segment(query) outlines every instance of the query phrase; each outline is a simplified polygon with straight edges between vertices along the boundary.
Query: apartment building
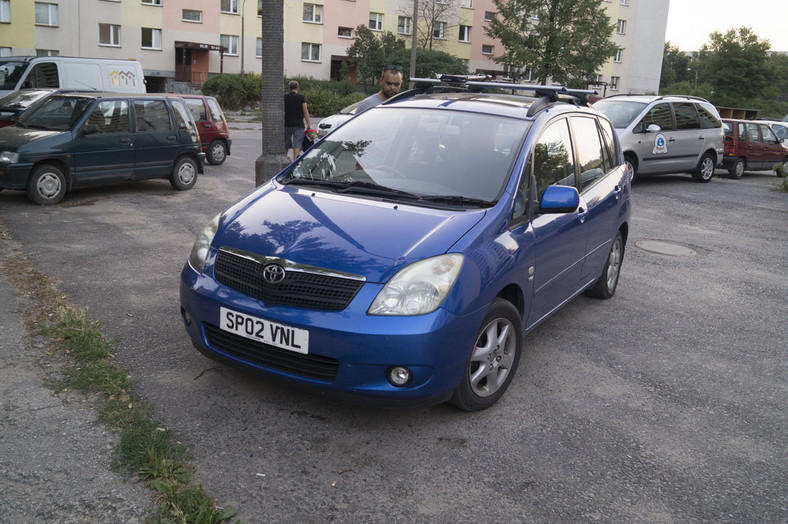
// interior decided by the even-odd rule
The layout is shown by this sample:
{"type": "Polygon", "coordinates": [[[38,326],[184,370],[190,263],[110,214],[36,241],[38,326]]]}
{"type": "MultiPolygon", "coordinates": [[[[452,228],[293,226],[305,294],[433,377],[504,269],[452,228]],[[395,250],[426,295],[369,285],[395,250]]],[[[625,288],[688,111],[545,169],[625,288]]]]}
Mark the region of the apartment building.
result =
{"type": "MultiPolygon", "coordinates": [[[[0,55],[54,55],[136,59],[142,62],[150,91],[178,90],[179,83],[200,84],[213,74],[261,71],[261,0],[0,0],[0,55]]],[[[413,30],[413,0],[286,0],[284,4],[284,51],[286,76],[302,75],[325,79],[338,76],[354,38],[355,28],[362,24],[377,32],[389,31],[401,37],[409,48],[413,30]]],[[[615,93],[657,93],[659,83],[669,0],[600,0],[616,26],[614,40],[623,50],[598,73],[595,87],[607,95],[615,93]]],[[[500,42],[485,35],[484,27],[496,11],[492,0],[420,0],[420,4],[435,2],[440,15],[432,17],[431,46],[466,60],[471,71],[502,75],[505,71],[491,59],[503,51],[500,42]]]]}

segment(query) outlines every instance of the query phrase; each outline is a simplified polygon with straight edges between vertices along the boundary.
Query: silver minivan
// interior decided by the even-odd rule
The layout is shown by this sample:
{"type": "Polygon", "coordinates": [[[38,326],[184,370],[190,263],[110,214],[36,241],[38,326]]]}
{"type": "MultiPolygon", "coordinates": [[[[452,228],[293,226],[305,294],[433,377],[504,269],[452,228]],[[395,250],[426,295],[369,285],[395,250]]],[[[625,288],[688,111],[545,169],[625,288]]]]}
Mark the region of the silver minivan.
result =
{"type": "Polygon", "coordinates": [[[612,122],[619,136],[625,160],[630,167],[633,178],[637,175],[652,175],[690,172],[695,182],[707,182],[711,180],[716,166],[721,163],[723,156],[723,129],[719,113],[713,105],[705,99],[691,96],[616,95],[596,101],[592,106],[607,116],[612,122]]]}

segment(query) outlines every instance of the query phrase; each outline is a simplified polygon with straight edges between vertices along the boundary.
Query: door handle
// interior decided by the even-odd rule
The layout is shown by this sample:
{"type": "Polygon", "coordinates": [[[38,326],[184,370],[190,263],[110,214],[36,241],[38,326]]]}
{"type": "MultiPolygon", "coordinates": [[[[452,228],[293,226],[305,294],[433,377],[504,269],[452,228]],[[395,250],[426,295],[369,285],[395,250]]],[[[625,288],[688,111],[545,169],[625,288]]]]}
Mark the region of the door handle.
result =
{"type": "Polygon", "coordinates": [[[580,220],[581,223],[584,223],[586,219],[588,213],[587,209],[580,207],[579,206],[578,211],[578,216],[580,220]]]}
{"type": "Polygon", "coordinates": [[[176,136],[172,135],[171,135],[167,137],[167,140],[170,141],[174,141],[176,140],[176,136]]]}
{"type": "Polygon", "coordinates": [[[203,127],[207,129],[210,129],[211,125],[209,124],[203,124],[203,127]]]}
{"type": "Polygon", "coordinates": [[[670,137],[668,141],[671,142],[675,142],[675,138],[670,137]]]}
{"type": "Polygon", "coordinates": [[[120,143],[124,144],[131,143],[131,142],[130,138],[124,137],[119,139],[120,143]]]}

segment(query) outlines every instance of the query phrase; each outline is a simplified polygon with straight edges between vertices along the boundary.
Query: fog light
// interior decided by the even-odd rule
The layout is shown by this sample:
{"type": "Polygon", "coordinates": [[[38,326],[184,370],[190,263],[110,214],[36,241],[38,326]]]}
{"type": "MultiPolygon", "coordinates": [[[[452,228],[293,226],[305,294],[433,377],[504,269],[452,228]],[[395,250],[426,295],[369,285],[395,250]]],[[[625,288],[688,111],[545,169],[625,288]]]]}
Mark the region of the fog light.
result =
{"type": "Polygon", "coordinates": [[[192,318],[190,314],[182,307],[181,308],[181,313],[183,321],[187,327],[191,326],[192,322],[192,318]]]}
{"type": "Polygon", "coordinates": [[[412,378],[412,374],[409,369],[401,366],[395,366],[388,369],[387,379],[393,386],[398,387],[403,387],[407,385],[411,382],[412,378]]]}

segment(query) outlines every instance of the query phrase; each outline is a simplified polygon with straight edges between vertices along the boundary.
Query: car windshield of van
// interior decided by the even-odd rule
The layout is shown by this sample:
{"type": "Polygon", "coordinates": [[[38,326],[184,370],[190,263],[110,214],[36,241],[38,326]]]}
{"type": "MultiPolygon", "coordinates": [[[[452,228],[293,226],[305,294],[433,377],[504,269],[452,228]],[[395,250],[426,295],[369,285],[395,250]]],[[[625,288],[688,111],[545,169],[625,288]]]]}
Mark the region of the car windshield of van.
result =
{"type": "Polygon", "coordinates": [[[60,131],[70,130],[84,113],[93,100],[88,98],[64,96],[53,96],[39,106],[22,116],[16,125],[29,128],[60,131]]]}
{"type": "Polygon", "coordinates": [[[0,90],[14,90],[18,82],[27,68],[29,63],[22,61],[18,61],[6,60],[4,61],[0,61],[0,90]]]}
{"type": "Polygon", "coordinates": [[[641,102],[607,99],[603,99],[593,103],[593,108],[599,111],[609,118],[616,129],[623,129],[629,126],[632,121],[640,114],[647,104],[641,102]]]}
{"type": "Polygon", "coordinates": [[[461,111],[388,107],[372,108],[342,126],[300,158],[291,171],[279,179],[280,183],[315,187],[346,194],[351,193],[414,201],[427,205],[474,207],[489,207],[498,200],[509,178],[529,124],[522,120],[461,111]]]}

